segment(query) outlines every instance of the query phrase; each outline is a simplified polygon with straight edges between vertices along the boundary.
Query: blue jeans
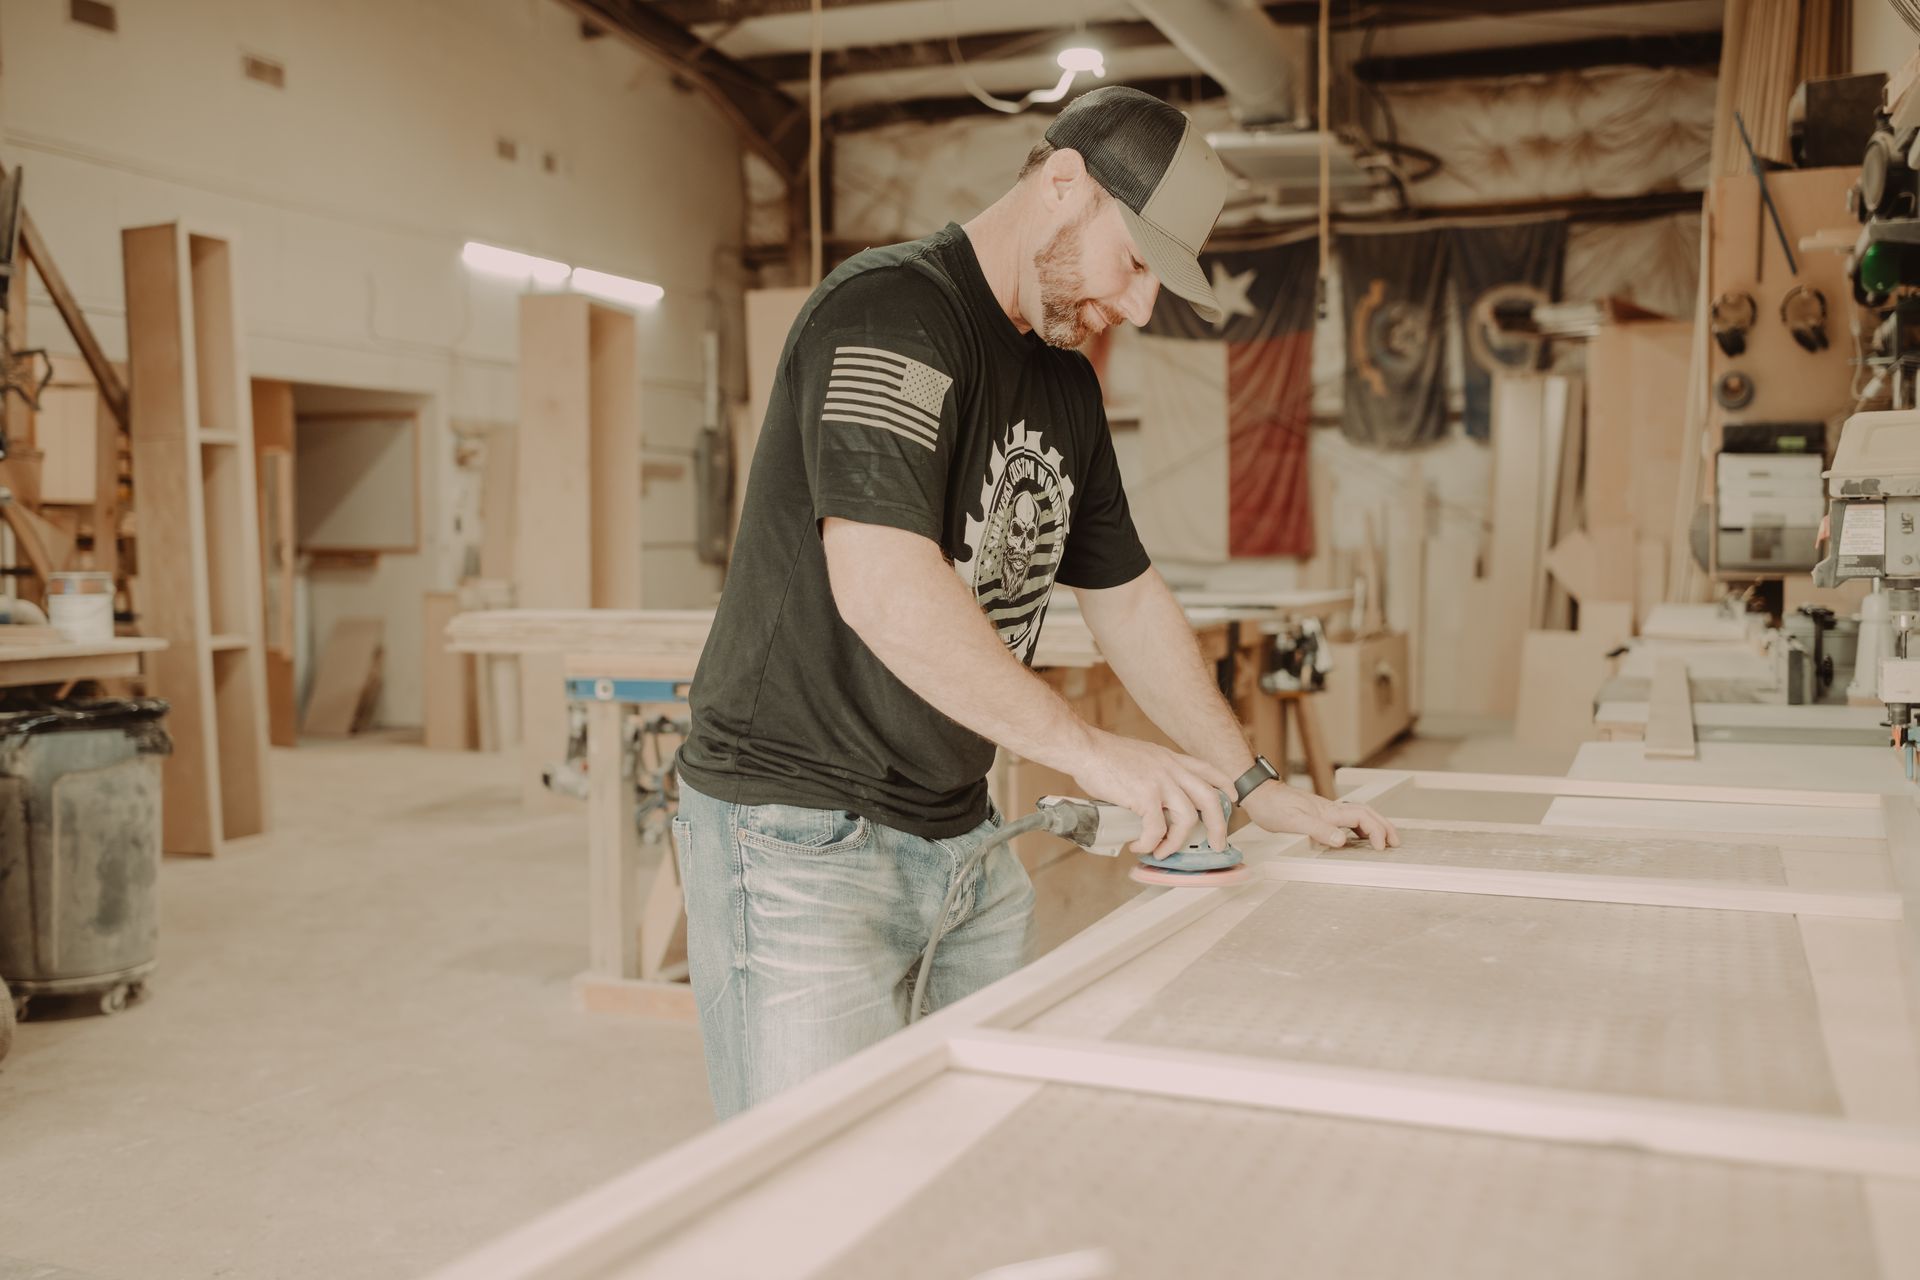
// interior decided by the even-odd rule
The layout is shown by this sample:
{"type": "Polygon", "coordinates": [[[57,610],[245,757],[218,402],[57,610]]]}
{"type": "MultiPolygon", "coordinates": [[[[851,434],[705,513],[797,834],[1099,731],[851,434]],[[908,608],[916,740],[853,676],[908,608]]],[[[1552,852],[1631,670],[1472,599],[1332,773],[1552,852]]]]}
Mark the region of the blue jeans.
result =
{"type": "MultiPolygon", "coordinates": [[[[964,835],[939,841],[921,838],[843,811],[780,805],[737,805],[706,796],[683,782],[673,830],[686,900],[690,977],[699,1008],[710,1087],[717,1115],[724,1119],[772,1096],[905,1026],[918,963],[954,878],[1000,824],[995,815],[964,835]]],[[[958,897],[927,985],[929,1011],[950,1004],[1016,970],[1027,958],[1034,890],[1017,856],[1005,845],[989,854],[958,897]]]]}

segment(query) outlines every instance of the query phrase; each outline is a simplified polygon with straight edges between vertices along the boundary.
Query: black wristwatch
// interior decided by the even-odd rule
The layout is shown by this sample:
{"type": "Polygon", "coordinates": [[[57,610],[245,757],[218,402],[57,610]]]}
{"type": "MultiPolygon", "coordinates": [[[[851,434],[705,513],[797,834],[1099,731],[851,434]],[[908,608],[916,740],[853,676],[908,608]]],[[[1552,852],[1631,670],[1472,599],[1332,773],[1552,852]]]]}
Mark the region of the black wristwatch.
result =
{"type": "Polygon", "coordinates": [[[1243,804],[1249,795],[1259,786],[1270,780],[1278,780],[1280,776],[1272,764],[1262,755],[1256,755],[1254,765],[1235,781],[1235,804],[1243,804]]]}

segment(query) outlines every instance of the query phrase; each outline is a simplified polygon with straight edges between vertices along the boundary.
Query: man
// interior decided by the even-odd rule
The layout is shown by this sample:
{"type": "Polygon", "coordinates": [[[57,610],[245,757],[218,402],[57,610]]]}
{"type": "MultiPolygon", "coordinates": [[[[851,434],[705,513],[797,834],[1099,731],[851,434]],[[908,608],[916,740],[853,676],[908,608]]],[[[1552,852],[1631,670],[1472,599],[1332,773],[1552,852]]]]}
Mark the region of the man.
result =
{"type": "MultiPolygon", "coordinates": [[[[1229,189],[1220,161],[1179,111],[1140,91],[1110,86],[1085,95],[1060,114],[1006,196],[972,220],[917,242],[864,252],[834,271],[811,296],[787,339],[754,463],[726,587],[692,691],[693,730],[680,755],[681,801],[675,827],[688,908],[690,960],[715,1108],[724,1119],[904,1026],[914,970],[953,880],[998,825],[984,787],[996,745],[1071,775],[1086,795],[1129,807],[1146,823],[1138,851],[1172,852],[1201,819],[1215,848],[1226,842],[1217,793],[1238,791],[1254,823],[1340,845],[1353,827],[1382,848],[1398,837],[1376,813],[1288,789],[1249,750],[1181,611],[1144,552],[1130,520],[1095,374],[1073,347],[1118,322],[1146,323],[1162,283],[1211,318],[1219,313],[1196,258],[1229,189]],[[1187,754],[1091,728],[1028,669],[1055,581],[1073,588],[1102,653],[1143,709],[1187,754]]],[[[932,1008],[948,1004],[1015,970],[1024,961],[1033,892],[1017,856],[1002,847],[963,886],[927,984],[932,1008]]]]}

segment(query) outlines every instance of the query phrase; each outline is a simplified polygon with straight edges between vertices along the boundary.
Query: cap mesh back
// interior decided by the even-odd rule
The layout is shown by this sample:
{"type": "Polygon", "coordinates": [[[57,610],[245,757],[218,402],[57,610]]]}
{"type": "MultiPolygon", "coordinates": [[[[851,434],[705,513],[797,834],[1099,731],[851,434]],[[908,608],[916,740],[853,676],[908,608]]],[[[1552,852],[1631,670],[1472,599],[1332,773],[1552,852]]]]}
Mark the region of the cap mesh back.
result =
{"type": "Polygon", "coordinates": [[[1179,110],[1144,92],[1124,86],[1107,86],[1080,96],[1059,115],[1044,136],[1056,149],[1073,149],[1082,155],[1089,172],[1108,192],[1140,213],[1171,163],[1188,123],[1179,110]]]}

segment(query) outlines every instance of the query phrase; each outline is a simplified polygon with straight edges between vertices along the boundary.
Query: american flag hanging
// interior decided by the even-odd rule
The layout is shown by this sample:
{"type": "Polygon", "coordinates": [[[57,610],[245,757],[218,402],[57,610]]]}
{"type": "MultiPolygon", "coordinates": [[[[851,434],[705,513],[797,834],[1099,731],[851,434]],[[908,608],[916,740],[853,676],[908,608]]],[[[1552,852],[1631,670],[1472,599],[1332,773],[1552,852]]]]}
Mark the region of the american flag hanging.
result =
{"type": "Polygon", "coordinates": [[[836,347],[821,420],[887,431],[934,451],[937,446],[942,408],[953,378],[923,363],[880,348],[860,346],[836,347]]]}

